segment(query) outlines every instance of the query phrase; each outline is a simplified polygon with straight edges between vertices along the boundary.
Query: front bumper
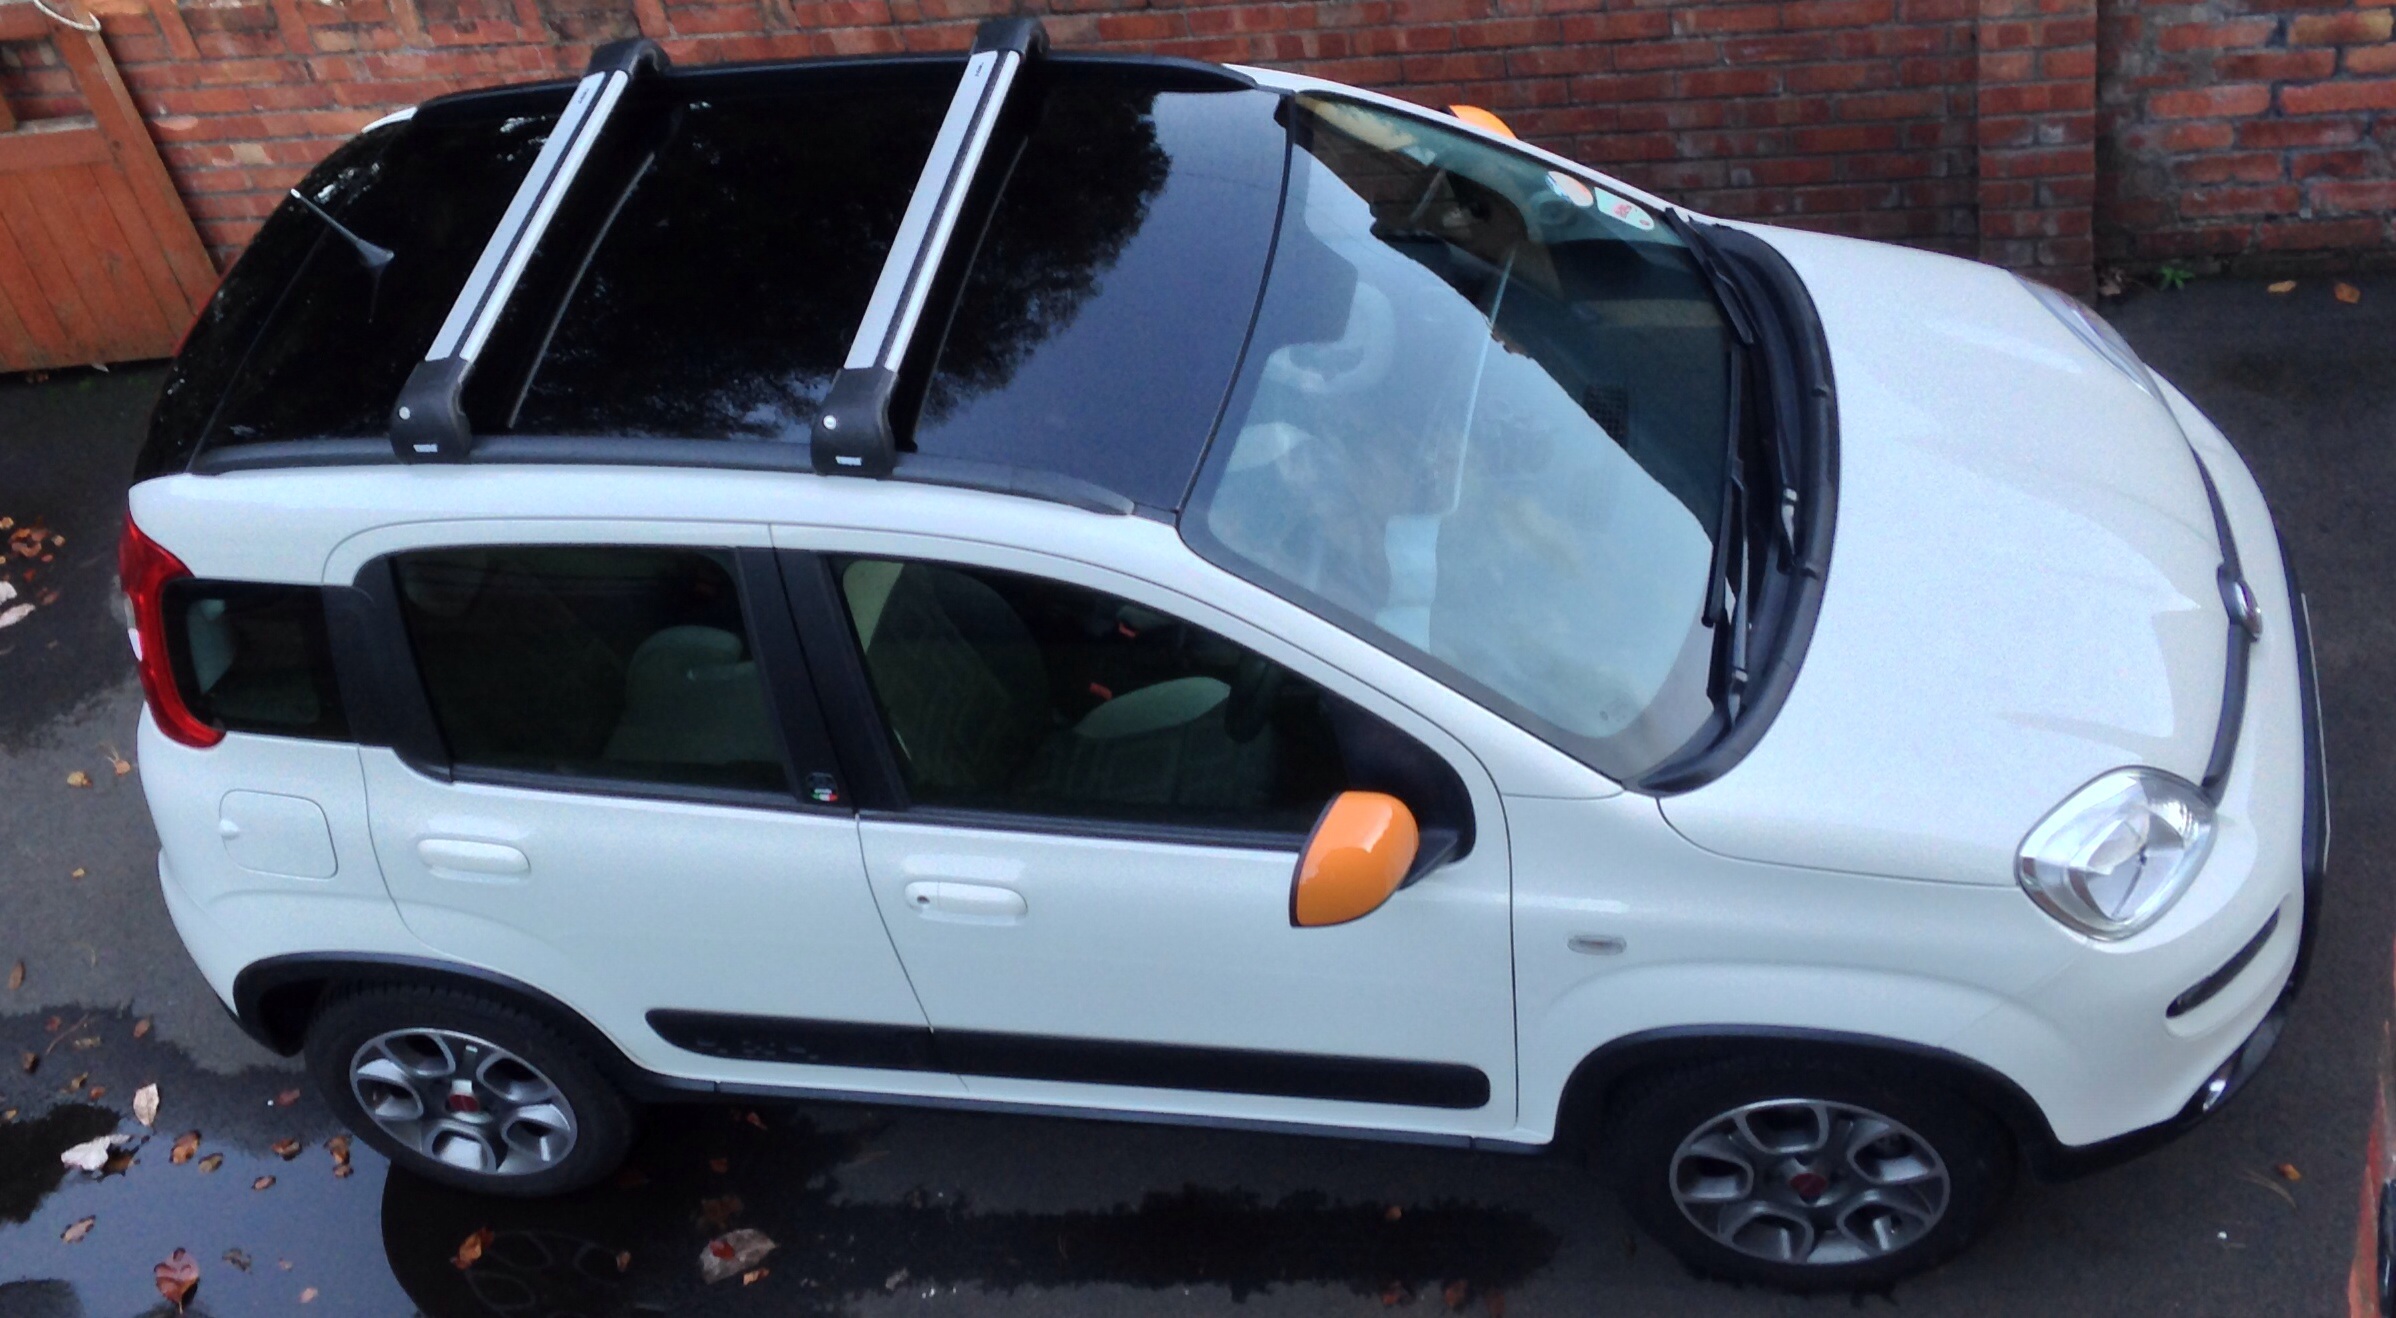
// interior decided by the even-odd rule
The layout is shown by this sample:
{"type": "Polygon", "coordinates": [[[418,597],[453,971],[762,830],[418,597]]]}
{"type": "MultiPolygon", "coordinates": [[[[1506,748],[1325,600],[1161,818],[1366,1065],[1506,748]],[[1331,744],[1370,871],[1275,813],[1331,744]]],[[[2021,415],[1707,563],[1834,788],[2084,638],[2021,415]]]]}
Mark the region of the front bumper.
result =
{"type": "Polygon", "coordinates": [[[2177,1114],[2165,1121],[2088,1145],[2068,1146],[2050,1139],[2029,1150],[2033,1168],[2043,1179],[2062,1180],[2092,1173],[2134,1158],[2172,1141],[2228,1103],[2258,1071],[2280,1036],[2288,1012],[2308,972],[2318,931],[2330,829],[2321,715],[2307,601],[2283,543],[2281,557],[2287,573],[2288,596],[2296,616],[2289,620],[2296,640],[2303,741],[2303,807],[2301,836],[2302,920],[2293,968],[2275,1003],[2234,1052],[2208,1077],[2177,1114]]]}

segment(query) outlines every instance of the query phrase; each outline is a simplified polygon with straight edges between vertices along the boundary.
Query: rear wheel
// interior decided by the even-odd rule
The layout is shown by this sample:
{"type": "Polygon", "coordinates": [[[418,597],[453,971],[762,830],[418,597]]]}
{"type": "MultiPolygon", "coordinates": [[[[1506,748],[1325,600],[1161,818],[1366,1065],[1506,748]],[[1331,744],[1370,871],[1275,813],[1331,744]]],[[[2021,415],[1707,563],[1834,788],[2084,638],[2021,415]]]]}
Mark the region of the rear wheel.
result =
{"type": "Polygon", "coordinates": [[[634,1110],[590,1062],[546,1024],[509,1006],[471,994],[416,985],[349,990],[325,1004],[310,1026],[305,1047],[309,1069],[328,1102],[352,1129],[396,1164],[434,1181],[472,1191],[520,1196],[551,1194],[586,1186],[615,1171],[631,1144],[634,1110]]]}
{"type": "Polygon", "coordinates": [[[1795,1066],[1733,1061],[1661,1078],[1625,1094],[1607,1131],[1604,1162],[1630,1214],[1693,1268],[1710,1275],[1801,1290],[1876,1288],[1944,1262],[1976,1237],[2010,1188],[2015,1155],[2001,1127],[1977,1109],[1941,1089],[1900,1083],[1835,1066],[1795,1066]]]}

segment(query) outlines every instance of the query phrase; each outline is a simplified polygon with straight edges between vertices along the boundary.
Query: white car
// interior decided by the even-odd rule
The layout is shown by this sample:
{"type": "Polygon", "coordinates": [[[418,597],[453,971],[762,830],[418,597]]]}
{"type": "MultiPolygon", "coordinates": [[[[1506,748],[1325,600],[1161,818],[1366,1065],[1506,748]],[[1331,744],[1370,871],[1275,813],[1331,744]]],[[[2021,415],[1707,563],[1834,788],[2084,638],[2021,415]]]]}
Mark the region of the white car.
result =
{"type": "Polygon", "coordinates": [[[1953,1254],[1990,1218],[2018,1168],[2066,1176],[2156,1145],[2225,1102],[2269,1051],[2312,938],[2327,827],[2304,612],[2257,484],[2219,431],[2080,303],[1992,268],[1890,246],[1703,218],[1458,116],[1283,72],[1050,52],[1032,22],[990,23],[970,55],[673,70],[646,42],[605,47],[581,81],[455,95],[371,127],[309,175],[234,268],[176,360],[131,492],[123,572],[147,706],[140,742],[167,906],[204,975],[257,1039],[306,1060],[340,1115],[401,1167],[457,1186],[535,1195],[592,1183],[623,1157],[641,1101],[765,1095],[1188,1123],[1504,1149],[1589,1148],[1643,1226],[1706,1272],[1802,1288],[1876,1286],[1953,1254]]]}

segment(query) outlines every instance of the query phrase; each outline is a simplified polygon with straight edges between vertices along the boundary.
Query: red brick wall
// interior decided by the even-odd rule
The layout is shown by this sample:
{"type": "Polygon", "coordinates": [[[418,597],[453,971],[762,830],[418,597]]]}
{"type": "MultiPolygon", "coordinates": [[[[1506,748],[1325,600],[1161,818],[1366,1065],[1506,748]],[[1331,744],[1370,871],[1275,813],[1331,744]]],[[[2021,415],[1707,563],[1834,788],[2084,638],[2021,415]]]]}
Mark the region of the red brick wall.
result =
{"type": "MultiPolygon", "coordinates": [[[[594,42],[635,33],[657,37],[679,63],[960,47],[988,12],[1042,11],[1060,43],[1299,68],[1439,105],[1462,101],[1491,107],[1528,137],[1710,212],[1900,240],[1999,262],[2081,290],[2090,284],[2093,206],[2104,200],[2108,254],[2161,260],[2191,231],[2227,251],[2219,217],[2244,188],[2336,211],[2346,228],[2311,232],[2386,245],[2387,142],[2371,138],[2373,110],[2393,104],[2385,46],[2338,45],[2300,19],[2266,15],[2231,33],[2260,55],[2288,33],[2311,60],[2292,71],[2215,68],[2217,53],[2162,34],[2215,21],[2109,0],[2101,43],[2096,0],[1035,0],[350,0],[80,0],[94,11],[208,243],[228,260],[307,165],[378,113],[458,88],[577,72],[594,42]],[[2238,117],[2261,112],[2288,138],[2267,149],[2280,171],[2268,179],[2238,117]],[[2221,96],[2197,117],[2169,94],[2221,96]],[[2124,162],[2124,174],[2099,187],[2101,157],[2124,162]],[[2370,234],[2349,215],[2378,195],[2370,234]],[[2210,183],[2179,177],[2187,168],[2230,171],[2210,183]],[[2327,109],[2321,98],[2356,100],[2364,109],[2327,109]],[[2100,80],[2100,62],[2127,62],[2100,80]]],[[[41,46],[0,47],[0,90],[23,116],[74,112],[41,46]]],[[[2344,11],[2364,36],[2385,31],[2387,9],[2344,11]]],[[[2287,221],[2238,222],[2257,250],[2287,221]]],[[[2288,0],[2209,0],[2255,8],[2288,0]]]]}
{"type": "Polygon", "coordinates": [[[2389,0],[2346,5],[2323,0],[2204,0],[2200,3],[2138,5],[2132,0],[2105,0],[2100,258],[2135,265],[2196,258],[2253,268],[2292,268],[2308,264],[2396,265],[2396,53],[2389,0]]]}

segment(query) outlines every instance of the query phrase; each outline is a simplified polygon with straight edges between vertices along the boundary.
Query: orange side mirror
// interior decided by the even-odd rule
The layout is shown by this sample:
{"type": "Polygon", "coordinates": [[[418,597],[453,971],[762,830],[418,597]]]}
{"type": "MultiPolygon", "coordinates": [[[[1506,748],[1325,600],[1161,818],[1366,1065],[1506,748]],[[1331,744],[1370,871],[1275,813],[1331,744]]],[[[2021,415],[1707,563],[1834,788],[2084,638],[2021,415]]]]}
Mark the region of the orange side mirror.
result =
{"type": "Polygon", "coordinates": [[[1511,139],[1518,137],[1506,122],[1496,114],[1482,107],[1467,105],[1451,105],[1448,110],[1455,118],[1511,139]]]}
{"type": "Polygon", "coordinates": [[[1402,885],[1416,859],[1421,840],[1417,823],[1408,807],[1392,795],[1365,791],[1346,791],[1334,799],[1320,817],[1301,854],[1292,878],[1290,908],[1292,927],[1318,927],[1348,923],[1381,907],[1402,885]]]}

